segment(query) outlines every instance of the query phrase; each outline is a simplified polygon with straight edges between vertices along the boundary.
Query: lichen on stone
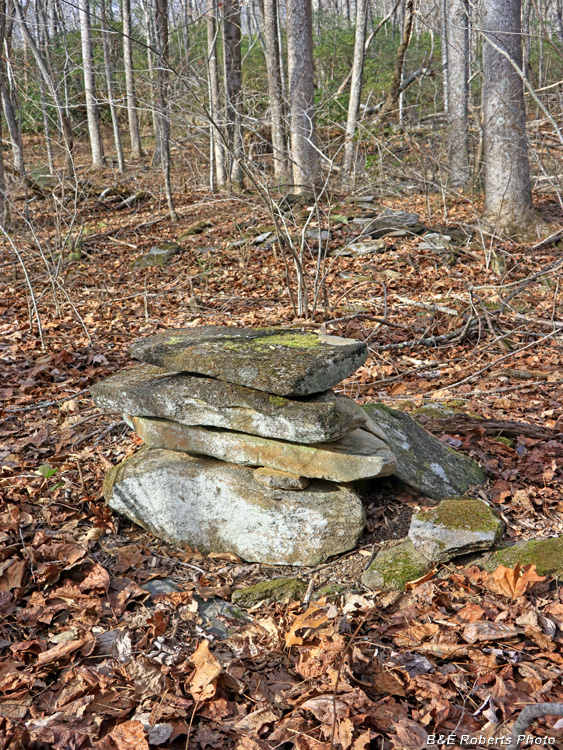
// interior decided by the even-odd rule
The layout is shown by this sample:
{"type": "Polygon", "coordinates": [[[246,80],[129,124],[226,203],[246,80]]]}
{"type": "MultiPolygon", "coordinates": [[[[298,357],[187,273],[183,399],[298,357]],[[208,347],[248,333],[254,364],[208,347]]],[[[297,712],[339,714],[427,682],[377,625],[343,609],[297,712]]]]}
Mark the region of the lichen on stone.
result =
{"type": "Polygon", "coordinates": [[[376,590],[382,590],[395,589],[402,590],[407,582],[418,579],[427,573],[430,568],[430,561],[416,550],[411,541],[407,538],[395,546],[380,552],[362,577],[362,582],[369,588],[376,590]]]}
{"type": "Polygon", "coordinates": [[[267,604],[272,602],[295,601],[300,601],[306,592],[307,586],[304,582],[297,578],[282,578],[265,581],[234,591],[231,598],[233,603],[245,608],[251,607],[259,603],[267,604]]]}

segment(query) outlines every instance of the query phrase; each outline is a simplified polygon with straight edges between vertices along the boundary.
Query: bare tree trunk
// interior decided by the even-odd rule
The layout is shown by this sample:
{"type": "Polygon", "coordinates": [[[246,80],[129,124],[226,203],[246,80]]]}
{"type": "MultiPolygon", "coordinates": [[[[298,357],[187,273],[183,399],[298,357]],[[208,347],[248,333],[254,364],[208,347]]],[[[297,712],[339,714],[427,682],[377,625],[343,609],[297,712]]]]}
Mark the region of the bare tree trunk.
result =
{"type": "Polygon", "coordinates": [[[106,10],[105,0],[100,0],[101,32],[107,92],[108,101],[111,115],[118,167],[120,173],[125,172],[125,166],[117,109],[115,101],[113,85],[113,77],[110,52],[110,46],[107,27],[106,10]]]}
{"type": "Polygon", "coordinates": [[[3,67],[3,61],[0,59],[0,64],[3,68],[0,72],[1,79],[0,86],[4,113],[10,137],[14,167],[18,174],[24,175],[26,170],[20,131],[15,115],[13,103],[7,85],[5,71],[3,67]]]}
{"type": "Polygon", "coordinates": [[[484,127],[485,195],[485,207],[484,218],[495,230],[514,236],[530,230],[534,225],[526,131],[525,105],[522,79],[513,66],[511,60],[520,68],[522,64],[521,0],[487,0],[483,8],[483,105],[484,127]]]}
{"type": "Polygon", "coordinates": [[[223,188],[227,180],[226,176],[224,150],[219,124],[220,105],[219,100],[219,84],[217,54],[217,40],[216,5],[215,0],[207,0],[207,14],[206,18],[207,28],[208,75],[209,95],[209,106],[211,121],[211,130],[213,145],[214,161],[216,182],[218,188],[223,188]]]}
{"type": "Polygon", "coordinates": [[[99,113],[95,89],[95,78],[90,20],[90,11],[89,0],[79,0],[79,11],[84,82],[88,127],[93,167],[100,168],[104,166],[103,146],[101,137],[99,113]]]}
{"type": "Polygon", "coordinates": [[[134,159],[140,159],[143,155],[141,141],[135,88],[134,73],[132,55],[132,37],[130,0],[122,0],[121,8],[123,31],[123,47],[127,104],[128,118],[130,137],[131,157],[134,159]]]}
{"type": "MultiPolygon", "coordinates": [[[[0,115],[0,226],[7,227],[8,223],[8,203],[6,193],[4,161],[4,157],[2,143],[2,118],[0,115]]],[[[6,13],[5,0],[0,0],[0,86],[3,93],[6,89],[5,80],[5,74],[3,54],[5,37],[6,23],[6,13]]]]}
{"type": "Polygon", "coordinates": [[[320,163],[316,143],[313,61],[312,13],[310,0],[287,0],[287,32],[289,89],[291,124],[291,151],[294,187],[297,192],[305,192],[314,188],[320,182],[320,163]]]}
{"type": "Polygon", "coordinates": [[[287,145],[284,121],[283,92],[281,74],[278,22],[278,5],[277,0],[263,0],[264,33],[265,43],[267,52],[266,57],[268,76],[268,90],[270,103],[274,172],[276,181],[282,182],[288,179],[287,145]]]}
{"type": "Polygon", "coordinates": [[[443,79],[442,83],[443,89],[444,111],[448,113],[448,38],[448,0],[441,0],[440,5],[440,29],[441,45],[442,73],[443,79]]]}
{"type": "Polygon", "coordinates": [[[468,184],[470,176],[468,137],[469,68],[468,62],[469,54],[469,38],[468,31],[469,25],[467,0],[449,0],[447,22],[447,58],[448,62],[447,79],[448,154],[449,168],[449,182],[452,187],[463,188],[468,184]]]}
{"type": "Polygon", "coordinates": [[[357,0],[356,9],[356,20],[355,43],[349,104],[346,128],[343,169],[346,174],[350,176],[353,170],[354,157],[356,152],[354,139],[356,131],[358,115],[361,98],[363,73],[365,54],[365,41],[367,6],[367,0],[357,0]]]}
{"type": "Polygon", "coordinates": [[[231,152],[228,158],[228,167],[227,172],[232,187],[238,190],[244,189],[244,180],[240,162],[242,155],[241,109],[242,99],[242,69],[241,46],[241,21],[239,0],[224,0],[223,36],[224,69],[225,91],[225,107],[227,127],[227,139],[231,152]]]}
{"type": "Polygon", "coordinates": [[[415,4],[416,0],[408,0],[403,15],[404,18],[402,39],[397,51],[395,68],[390,88],[383,106],[380,111],[380,119],[386,119],[397,107],[402,88],[401,88],[405,58],[412,35],[415,4]]]}
{"type": "Polygon", "coordinates": [[[169,46],[168,21],[168,0],[155,0],[155,17],[157,48],[158,54],[157,71],[158,104],[162,154],[162,165],[166,198],[171,217],[175,222],[177,218],[175,210],[171,182],[170,145],[170,124],[168,106],[168,74],[169,64],[168,60],[169,46]]]}

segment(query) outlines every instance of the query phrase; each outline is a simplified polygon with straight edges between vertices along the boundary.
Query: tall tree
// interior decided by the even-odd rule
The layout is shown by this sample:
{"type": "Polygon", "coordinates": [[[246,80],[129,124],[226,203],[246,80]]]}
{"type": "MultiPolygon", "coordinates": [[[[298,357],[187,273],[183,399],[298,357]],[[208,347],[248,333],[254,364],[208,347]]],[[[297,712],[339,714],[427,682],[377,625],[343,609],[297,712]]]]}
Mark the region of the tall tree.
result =
{"type": "Polygon", "coordinates": [[[522,78],[518,71],[522,65],[521,0],[488,0],[483,5],[483,105],[485,184],[485,203],[484,218],[495,230],[513,236],[528,235],[536,222],[532,206],[524,95],[522,78]]]}
{"type": "Polygon", "coordinates": [[[110,108],[118,166],[120,172],[125,172],[125,165],[117,110],[114,92],[114,85],[110,49],[109,35],[106,14],[106,4],[105,0],[100,0],[100,21],[106,83],[108,103],[110,108]]]}
{"type": "Polygon", "coordinates": [[[228,175],[232,187],[239,189],[244,188],[244,179],[240,161],[242,154],[241,110],[242,102],[242,68],[241,45],[241,23],[240,0],[223,0],[223,43],[225,94],[225,105],[227,132],[227,139],[230,151],[228,158],[228,175]]]}
{"type": "Polygon", "coordinates": [[[161,161],[163,170],[165,191],[169,211],[173,221],[177,218],[174,205],[171,182],[170,147],[170,125],[168,105],[168,77],[169,63],[168,59],[169,49],[168,18],[168,0],[155,0],[155,15],[156,37],[158,58],[157,63],[157,89],[159,126],[161,146],[161,161]]]}
{"type": "Polygon", "coordinates": [[[406,55],[410,42],[412,36],[413,28],[415,4],[416,0],[406,0],[406,4],[402,9],[403,20],[402,29],[402,38],[397,50],[395,67],[390,87],[385,99],[384,103],[379,113],[380,119],[386,119],[397,108],[402,89],[403,73],[406,55]]]}
{"type": "Polygon", "coordinates": [[[344,172],[348,175],[352,173],[355,151],[354,139],[356,131],[362,88],[362,82],[365,54],[365,45],[367,10],[367,0],[357,0],[356,7],[356,22],[354,56],[353,61],[349,103],[346,128],[344,152],[344,172]]]}
{"type": "Polygon", "coordinates": [[[79,0],[79,10],[84,86],[88,127],[93,166],[97,168],[103,167],[104,161],[103,146],[101,136],[99,112],[95,87],[95,76],[90,17],[90,7],[89,0],[79,0]]]}
{"type": "Polygon", "coordinates": [[[469,71],[469,11],[468,0],[449,0],[447,7],[447,34],[446,38],[447,56],[447,101],[449,182],[452,187],[459,188],[465,187],[469,181],[470,175],[468,135],[469,71]]]}
{"type": "Polygon", "coordinates": [[[128,118],[130,137],[131,158],[135,159],[140,159],[143,155],[141,140],[138,114],[132,53],[132,34],[131,11],[130,0],[121,0],[121,11],[123,31],[123,47],[127,105],[128,118]]]}
{"type": "Polygon", "coordinates": [[[216,187],[223,188],[226,183],[226,173],[222,135],[219,125],[219,112],[220,108],[219,97],[219,81],[217,55],[217,9],[216,0],[207,0],[206,20],[207,38],[207,56],[209,99],[210,131],[210,187],[212,191],[216,187]]]}
{"type": "Polygon", "coordinates": [[[282,77],[282,70],[279,41],[278,14],[278,0],[263,0],[264,37],[266,49],[266,59],[268,78],[268,88],[272,134],[274,173],[277,182],[284,182],[287,178],[287,143],[284,119],[284,107],[282,77]]]}
{"type": "Polygon", "coordinates": [[[294,188],[298,192],[305,192],[314,188],[320,182],[320,162],[316,142],[315,113],[315,97],[313,67],[313,45],[311,0],[287,0],[287,35],[289,90],[291,129],[291,152],[294,188]]]}
{"type": "MultiPolygon", "coordinates": [[[[6,198],[4,160],[2,141],[2,118],[0,115],[0,225],[7,226],[8,212],[8,203],[6,198]]],[[[4,47],[6,23],[5,0],[0,0],[0,51],[3,51],[4,47]]],[[[4,92],[5,84],[5,78],[3,54],[0,54],[0,86],[4,92]]]]}

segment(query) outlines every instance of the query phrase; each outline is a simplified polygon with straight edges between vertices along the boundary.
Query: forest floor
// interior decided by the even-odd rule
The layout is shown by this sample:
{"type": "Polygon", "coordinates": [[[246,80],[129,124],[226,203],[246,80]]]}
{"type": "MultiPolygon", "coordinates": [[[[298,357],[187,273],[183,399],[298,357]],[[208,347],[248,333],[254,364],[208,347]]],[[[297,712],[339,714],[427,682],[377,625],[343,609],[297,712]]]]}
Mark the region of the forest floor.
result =
{"type": "MultiPolygon", "coordinates": [[[[109,468],[138,449],[140,441],[117,415],[98,412],[88,394],[90,384],[133,363],[126,350],[134,339],[165,329],[211,323],[241,326],[298,325],[290,301],[280,248],[229,244],[271,222],[256,196],[227,197],[189,191],[177,196],[179,221],[171,224],[161,201],[150,195],[124,211],[95,197],[112,177],[97,175],[75,215],[73,232],[82,231],[80,255],[56,257],[53,250],[62,230],[50,199],[30,204],[35,238],[21,224],[11,235],[24,261],[41,320],[44,350],[22,266],[7,241],[0,246],[1,384],[0,468],[0,748],[100,749],[187,748],[310,750],[426,747],[429,735],[492,737],[506,730],[527,702],[563,701],[563,589],[557,580],[529,581],[510,570],[502,588],[494,574],[450,564],[403,593],[369,592],[359,581],[375,549],[405,535],[412,512],[430,502],[394,480],[381,481],[366,497],[367,529],[356,550],[315,569],[280,569],[168,546],[111,511],[102,498],[102,478],[109,468]],[[288,573],[316,586],[341,582],[342,594],[329,600],[262,605],[242,614],[227,605],[233,589],[288,573]],[[205,218],[208,229],[181,241],[182,251],[164,268],[133,268],[131,260],[205,218]],[[158,594],[161,579],[174,582],[178,591],[158,594]]],[[[369,342],[370,358],[339,390],[361,402],[377,400],[411,412],[425,404],[448,404],[471,417],[454,428],[432,419],[426,424],[442,441],[474,457],[489,472],[490,482],[478,492],[504,516],[507,541],[563,534],[563,297],[560,292],[563,244],[513,245],[479,233],[470,201],[415,194],[398,199],[377,198],[377,206],[417,211],[427,226],[455,233],[454,255],[418,248],[421,238],[387,240],[388,250],[367,258],[329,257],[326,281],[329,307],[304,324],[369,342]]],[[[362,211],[334,196],[319,214],[331,231],[330,249],[339,248],[360,232],[341,218],[362,211]]],[[[536,724],[532,733],[561,744],[563,731],[555,716],[536,724]]],[[[558,204],[546,195],[537,204],[555,233],[563,223],[558,204]]],[[[314,255],[305,264],[311,279],[316,271],[314,255]]]]}

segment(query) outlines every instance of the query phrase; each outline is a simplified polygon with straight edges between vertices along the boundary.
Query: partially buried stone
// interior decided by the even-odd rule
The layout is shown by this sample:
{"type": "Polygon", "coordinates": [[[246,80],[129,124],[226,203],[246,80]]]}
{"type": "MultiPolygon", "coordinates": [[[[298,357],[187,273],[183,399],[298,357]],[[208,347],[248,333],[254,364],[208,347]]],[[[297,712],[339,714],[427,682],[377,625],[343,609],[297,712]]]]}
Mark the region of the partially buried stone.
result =
{"type": "Polygon", "coordinates": [[[329,255],[334,256],[361,257],[375,254],[383,252],[387,250],[387,243],[382,239],[378,239],[364,242],[357,242],[338,249],[334,249],[329,252],[329,255]]]}
{"type": "Polygon", "coordinates": [[[369,234],[375,238],[380,238],[394,231],[404,231],[411,234],[418,234],[424,230],[424,225],[420,222],[420,218],[416,213],[406,212],[401,210],[395,211],[391,209],[387,208],[377,217],[367,224],[364,230],[364,234],[369,234]]]}
{"type": "Polygon", "coordinates": [[[148,446],[209,456],[223,461],[250,466],[260,466],[291,473],[300,476],[322,479],[335,482],[348,482],[392,474],[396,465],[395,457],[383,442],[368,432],[358,428],[337,441],[312,445],[303,445],[268,439],[241,433],[184,425],[167,420],[131,417],[135,430],[148,446]]]}
{"type": "Polygon", "coordinates": [[[413,488],[435,499],[464,494],[470,486],[484,483],[487,475],[472,459],[444,445],[413,420],[410,416],[379,403],[372,403],[363,407],[369,418],[365,429],[373,430],[376,435],[384,437],[385,441],[397,458],[396,476],[413,488]]]}
{"type": "Polygon", "coordinates": [[[491,549],[500,539],[504,526],[501,520],[486,503],[476,498],[468,497],[445,498],[437,507],[413,515],[408,536],[418,552],[434,562],[446,562],[459,555],[472,552],[491,549]]]}
{"type": "Polygon", "coordinates": [[[265,581],[234,591],[231,598],[234,603],[241,607],[248,608],[254,606],[259,603],[268,604],[275,602],[294,601],[300,601],[306,592],[307,588],[307,584],[296,578],[281,578],[268,581],[265,581]]]}
{"type": "Polygon", "coordinates": [[[288,490],[298,490],[305,489],[309,484],[308,478],[293,474],[288,472],[261,467],[254,470],[253,475],[255,481],[262,485],[267,487],[288,490]]]}
{"type": "Polygon", "coordinates": [[[354,372],[367,359],[367,348],[364,342],[307,331],[269,328],[259,329],[248,329],[214,326],[204,326],[196,328],[177,329],[134,342],[129,351],[134,358],[173,371],[182,371],[206,375],[280,396],[305,396],[326,391],[354,372]]]}
{"type": "Polygon", "coordinates": [[[140,416],[167,418],[184,424],[211,426],[302,443],[314,443],[336,440],[365,422],[365,414],[351,399],[328,393],[305,400],[296,401],[212,379],[179,373],[175,374],[153,366],[144,365],[133,369],[120,372],[91,386],[90,392],[95,402],[100,408],[140,416]]]}
{"type": "Polygon", "coordinates": [[[153,266],[163,266],[169,263],[173,257],[181,251],[180,245],[175,242],[164,242],[159,245],[153,246],[146,255],[140,257],[133,261],[132,267],[143,268],[153,266]]]}
{"type": "Polygon", "coordinates": [[[379,552],[376,557],[362,577],[362,584],[373,590],[403,590],[406,583],[422,577],[430,570],[431,565],[428,559],[415,549],[408,537],[395,546],[379,552]]]}
{"type": "Polygon", "coordinates": [[[254,481],[251,469],[205,458],[195,458],[182,453],[156,449],[144,449],[110,470],[104,482],[104,495],[110,506],[165,541],[205,552],[231,552],[247,561],[300,566],[310,566],[323,562],[327,557],[353,549],[363,529],[365,520],[362,503],[354,492],[348,487],[315,481],[305,490],[298,492],[265,488],[254,481]]]}

